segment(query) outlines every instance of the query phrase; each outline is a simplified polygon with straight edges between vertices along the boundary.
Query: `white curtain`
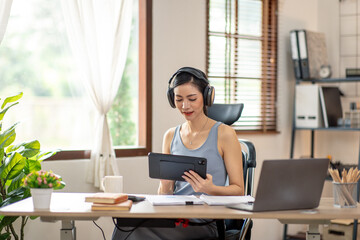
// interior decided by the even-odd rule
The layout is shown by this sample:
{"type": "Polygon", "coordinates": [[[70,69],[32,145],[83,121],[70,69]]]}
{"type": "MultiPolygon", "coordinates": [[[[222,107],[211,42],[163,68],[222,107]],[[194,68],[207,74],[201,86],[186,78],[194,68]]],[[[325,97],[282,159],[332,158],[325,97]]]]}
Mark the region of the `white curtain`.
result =
{"type": "Polygon", "coordinates": [[[12,4],[13,0],[1,0],[0,3],[0,43],[1,43],[5,33],[8,21],[10,14],[12,4]]]}
{"type": "Polygon", "coordinates": [[[87,92],[91,98],[93,104],[97,110],[94,145],[91,152],[91,157],[87,175],[87,181],[94,184],[95,187],[99,187],[101,179],[107,175],[119,175],[107,119],[107,114],[110,109],[119,87],[126,61],[130,35],[132,15],[132,0],[61,0],[63,13],[68,37],[72,50],[82,74],[82,81],[87,92]]]}

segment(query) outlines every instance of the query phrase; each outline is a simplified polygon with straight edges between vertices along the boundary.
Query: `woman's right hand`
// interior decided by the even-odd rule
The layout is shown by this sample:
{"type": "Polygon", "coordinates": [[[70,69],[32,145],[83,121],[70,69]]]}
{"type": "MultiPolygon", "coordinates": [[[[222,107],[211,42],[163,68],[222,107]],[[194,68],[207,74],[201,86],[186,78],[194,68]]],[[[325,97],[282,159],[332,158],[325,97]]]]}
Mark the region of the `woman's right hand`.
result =
{"type": "Polygon", "coordinates": [[[172,196],[174,189],[174,181],[172,180],[162,180],[164,179],[160,180],[159,188],[158,190],[158,194],[168,195],[171,194],[172,196]]]}

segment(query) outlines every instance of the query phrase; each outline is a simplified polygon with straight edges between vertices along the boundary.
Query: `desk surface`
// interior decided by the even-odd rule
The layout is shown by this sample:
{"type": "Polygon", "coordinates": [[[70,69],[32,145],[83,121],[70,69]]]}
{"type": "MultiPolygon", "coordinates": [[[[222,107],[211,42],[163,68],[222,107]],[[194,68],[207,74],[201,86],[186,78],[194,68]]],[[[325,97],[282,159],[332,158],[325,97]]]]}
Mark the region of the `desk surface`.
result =
{"type": "Polygon", "coordinates": [[[249,212],[230,209],[223,206],[193,205],[195,206],[153,206],[147,201],[134,203],[130,211],[91,211],[91,203],[85,202],[85,197],[90,193],[53,193],[50,210],[33,211],[32,197],[7,206],[0,209],[0,215],[15,216],[31,216],[50,217],[54,219],[60,219],[67,218],[77,220],[102,217],[145,218],[199,218],[222,219],[233,219],[252,218],[288,220],[302,220],[306,221],[340,219],[360,219],[360,207],[347,209],[343,209],[334,207],[332,198],[326,198],[322,199],[320,205],[317,209],[309,210],[278,211],[251,213],[249,212]]]}

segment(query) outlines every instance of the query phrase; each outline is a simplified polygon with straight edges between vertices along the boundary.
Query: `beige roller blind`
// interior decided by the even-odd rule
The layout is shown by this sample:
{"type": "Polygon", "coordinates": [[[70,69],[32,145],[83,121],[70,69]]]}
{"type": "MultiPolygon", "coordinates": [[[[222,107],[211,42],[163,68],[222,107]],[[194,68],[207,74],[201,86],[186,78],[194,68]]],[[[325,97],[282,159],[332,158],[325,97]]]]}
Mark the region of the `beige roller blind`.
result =
{"type": "Polygon", "coordinates": [[[276,16],[277,0],[207,0],[208,11],[207,66],[207,72],[211,85],[215,86],[216,92],[215,103],[244,103],[244,108],[241,119],[232,126],[237,130],[241,130],[260,131],[264,132],[271,131],[276,131],[276,104],[277,52],[277,20],[276,16]]]}

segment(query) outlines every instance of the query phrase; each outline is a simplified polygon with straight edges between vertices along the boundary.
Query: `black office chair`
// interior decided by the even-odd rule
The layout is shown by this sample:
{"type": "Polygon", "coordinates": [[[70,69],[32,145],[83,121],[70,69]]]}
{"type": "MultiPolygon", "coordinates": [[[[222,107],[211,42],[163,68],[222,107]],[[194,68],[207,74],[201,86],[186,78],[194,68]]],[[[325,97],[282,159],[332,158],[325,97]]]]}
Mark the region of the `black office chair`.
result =
{"type": "Polygon", "coordinates": [[[209,118],[222,122],[228,125],[231,125],[239,119],[241,115],[244,105],[245,104],[240,103],[238,104],[214,104],[210,107],[207,108],[209,118]]]}
{"type": "MultiPolygon", "coordinates": [[[[218,220],[217,224],[219,239],[224,239],[228,240],[233,239],[250,240],[251,236],[252,220],[250,219],[243,219],[239,220],[233,219],[228,219],[224,220],[218,220]]],[[[254,145],[250,141],[242,139],[239,139],[239,141],[242,146],[243,168],[244,181],[245,191],[245,195],[249,195],[253,196],[254,180],[254,175],[256,164],[256,153],[254,145]]],[[[210,107],[208,107],[208,116],[216,121],[220,121],[227,124],[227,125],[231,125],[239,119],[241,115],[244,104],[214,104],[210,107]]]]}

